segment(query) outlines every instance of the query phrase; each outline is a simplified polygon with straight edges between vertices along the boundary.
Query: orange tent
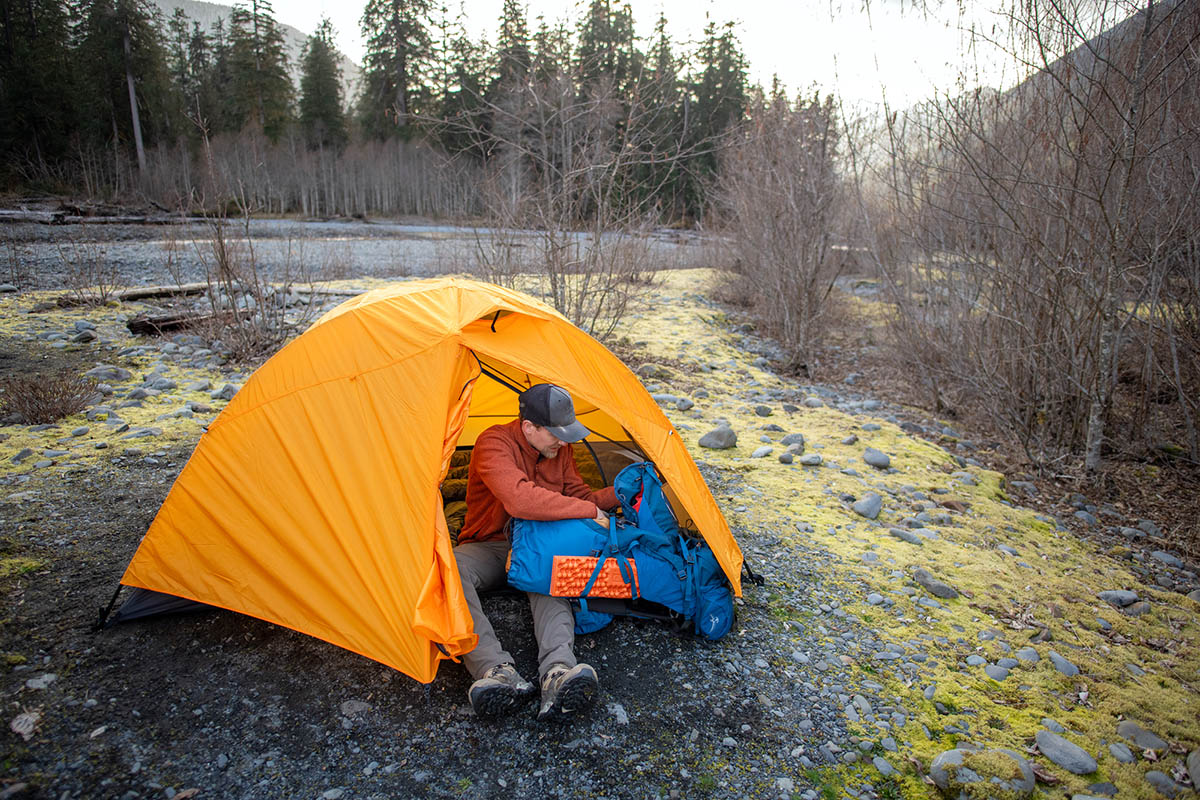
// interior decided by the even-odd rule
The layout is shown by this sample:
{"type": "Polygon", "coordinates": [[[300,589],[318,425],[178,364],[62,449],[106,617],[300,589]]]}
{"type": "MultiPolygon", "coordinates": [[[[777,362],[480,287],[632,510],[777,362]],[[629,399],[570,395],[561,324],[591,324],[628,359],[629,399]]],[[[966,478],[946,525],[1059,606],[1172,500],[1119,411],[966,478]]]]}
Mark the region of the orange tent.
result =
{"type": "Polygon", "coordinates": [[[404,283],[366,293],[336,307],[257,370],[209,428],[176,481],[123,576],[120,583],[251,615],[319,638],[388,665],[426,683],[434,678],[439,660],[469,652],[476,640],[463,596],[439,492],[455,448],[469,447],[487,426],[516,417],[516,389],[539,382],[557,382],[573,394],[579,418],[593,431],[592,442],[626,446],[658,465],[678,516],[705,536],[739,596],[742,556],[727,524],[676,431],[634,375],[614,355],[551,308],[521,293],[468,280],[440,279],[404,283]]]}

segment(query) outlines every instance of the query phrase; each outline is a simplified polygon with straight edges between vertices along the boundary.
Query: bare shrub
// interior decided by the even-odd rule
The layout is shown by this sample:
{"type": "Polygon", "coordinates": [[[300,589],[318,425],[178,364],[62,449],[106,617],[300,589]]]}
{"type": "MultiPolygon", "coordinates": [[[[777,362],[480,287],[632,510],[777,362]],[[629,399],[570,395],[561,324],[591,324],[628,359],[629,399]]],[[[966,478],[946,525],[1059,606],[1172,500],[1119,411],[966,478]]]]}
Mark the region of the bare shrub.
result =
{"type": "Polygon", "coordinates": [[[96,393],[97,381],[74,372],[57,372],[22,376],[8,376],[0,379],[0,411],[3,415],[16,414],[27,424],[48,424],[80,412],[85,409],[96,393]]]}
{"type": "Polygon", "coordinates": [[[656,216],[653,204],[658,187],[647,184],[671,178],[671,166],[683,157],[654,151],[651,140],[663,109],[635,90],[633,96],[620,96],[608,78],[579,87],[567,66],[549,64],[507,87],[498,101],[479,97],[479,114],[453,123],[490,154],[478,189],[489,226],[477,232],[473,270],[485,280],[509,286],[518,285],[543,297],[575,324],[601,340],[608,339],[625,313],[629,299],[655,267],[651,234],[656,216]]]}
{"type": "Polygon", "coordinates": [[[78,239],[69,239],[64,242],[56,242],[57,253],[64,270],[64,280],[75,303],[83,305],[104,305],[114,298],[117,291],[124,286],[117,263],[107,259],[105,251],[98,242],[78,239]]]}
{"type": "Polygon", "coordinates": [[[759,317],[790,353],[791,367],[810,364],[826,307],[836,280],[846,264],[846,247],[834,247],[844,242],[844,192],[837,168],[839,127],[832,98],[799,100],[793,105],[780,94],[768,101],[760,99],[750,111],[750,120],[724,151],[719,193],[732,244],[734,277],[724,291],[732,295],[743,295],[759,317]]]}
{"type": "Polygon", "coordinates": [[[874,257],[898,310],[894,328],[899,358],[912,365],[941,408],[961,403],[984,410],[1020,440],[1032,462],[1045,464],[1080,455],[1088,471],[1098,470],[1103,454],[1117,449],[1154,450],[1163,436],[1183,438],[1176,447],[1198,461],[1193,365],[1200,356],[1187,332],[1196,307],[1194,257],[1200,243],[1200,125],[1200,66],[1189,56],[1200,15],[1196,4],[1150,3],[1142,10],[1123,0],[1081,6],[1029,0],[1010,10],[1012,60],[1029,78],[1008,92],[981,90],[946,97],[888,118],[880,134],[889,152],[874,172],[855,170],[865,191],[864,210],[886,208],[888,219],[875,219],[874,257]],[[905,238],[889,252],[886,244],[897,231],[905,238]],[[1166,412],[1160,400],[1169,397],[1179,413],[1166,412]],[[1183,419],[1186,431],[1168,422],[1183,419]]]}

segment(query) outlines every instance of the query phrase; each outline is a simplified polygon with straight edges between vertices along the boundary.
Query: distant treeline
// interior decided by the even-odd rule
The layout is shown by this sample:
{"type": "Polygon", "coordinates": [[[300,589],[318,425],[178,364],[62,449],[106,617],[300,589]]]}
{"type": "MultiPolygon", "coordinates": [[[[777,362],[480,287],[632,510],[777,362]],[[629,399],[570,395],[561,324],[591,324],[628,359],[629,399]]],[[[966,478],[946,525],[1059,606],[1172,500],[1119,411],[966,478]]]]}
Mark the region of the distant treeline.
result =
{"type": "Polygon", "coordinates": [[[537,22],[533,29],[518,0],[505,0],[493,43],[468,36],[462,19],[429,0],[368,0],[361,21],[367,51],[359,96],[345,99],[328,19],[309,37],[301,57],[299,87],[291,82],[281,29],[267,0],[241,2],[207,30],[178,10],[168,19],[146,0],[13,0],[0,17],[0,178],[8,189],[126,197],[137,193],[166,206],[195,208],[237,201],[275,212],[471,214],[486,206],[473,188],[502,161],[512,194],[541,179],[542,167],[518,163],[532,131],[554,130],[560,154],[540,154],[567,169],[580,136],[594,148],[635,148],[638,168],[622,178],[620,188],[664,220],[701,218],[718,165],[714,143],[745,115],[750,99],[746,63],[732,24],[709,23],[701,40],[684,48],[671,39],[662,15],[650,40],[637,39],[630,6],[593,0],[576,24],[537,22]]]}

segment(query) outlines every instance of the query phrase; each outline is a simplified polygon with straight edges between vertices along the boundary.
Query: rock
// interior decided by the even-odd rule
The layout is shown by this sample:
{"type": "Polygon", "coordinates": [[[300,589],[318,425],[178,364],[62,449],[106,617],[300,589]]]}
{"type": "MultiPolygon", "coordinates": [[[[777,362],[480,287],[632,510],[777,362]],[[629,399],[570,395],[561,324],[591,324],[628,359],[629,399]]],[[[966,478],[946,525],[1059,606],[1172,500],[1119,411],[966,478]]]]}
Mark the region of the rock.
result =
{"type": "Polygon", "coordinates": [[[57,675],[53,673],[45,673],[37,677],[29,679],[25,681],[26,688],[37,690],[44,690],[57,680],[57,675]]]}
{"type": "Polygon", "coordinates": [[[98,334],[93,330],[87,329],[79,332],[70,338],[71,343],[88,343],[94,341],[99,338],[98,334]]]}
{"type": "Polygon", "coordinates": [[[1145,601],[1139,601],[1123,609],[1122,612],[1129,616],[1142,616],[1151,612],[1151,607],[1149,603],[1145,601]]]}
{"type": "Polygon", "coordinates": [[[10,459],[11,463],[15,464],[19,464],[33,454],[35,452],[30,448],[23,448],[10,459]]]}
{"type": "Polygon", "coordinates": [[[977,654],[972,654],[966,657],[965,662],[968,666],[979,666],[987,663],[986,659],[982,656],[977,654]]]}
{"type": "Polygon", "coordinates": [[[999,665],[988,664],[984,668],[984,672],[992,679],[998,682],[1005,680],[1009,674],[1009,670],[999,665]]]}
{"type": "Polygon", "coordinates": [[[1161,550],[1157,550],[1150,553],[1150,557],[1168,566],[1176,568],[1181,568],[1184,566],[1182,560],[1177,557],[1173,554],[1169,552],[1161,550]]]}
{"type": "Polygon", "coordinates": [[[1127,590],[1109,590],[1098,593],[1098,598],[1118,607],[1125,607],[1130,605],[1138,600],[1138,596],[1135,592],[1127,590]]]}
{"type": "Polygon", "coordinates": [[[1200,603],[1200,589],[1195,589],[1197,590],[1190,591],[1186,596],[1188,599],[1198,603],[1200,603]]]}
{"type": "Polygon", "coordinates": [[[919,535],[909,530],[898,528],[889,528],[889,534],[895,538],[905,542],[919,546],[923,546],[923,540],[919,535]]]}
{"type": "Polygon", "coordinates": [[[205,392],[211,391],[211,381],[207,380],[199,380],[187,385],[185,388],[186,391],[205,392]]]}
{"type": "Polygon", "coordinates": [[[959,596],[958,592],[948,585],[936,579],[926,570],[922,568],[918,568],[913,574],[914,580],[920,585],[936,597],[943,599],[954,599],[959,596]]]}
{"type": "Polygon", "coordinates": [[[785,452],[780,454],[778,458],[779,463],[786,464],[792,464],[794,459],[793,453],[785,452]]]}
{"type": "Polygon", "coordinates": [[[878,593],[870,593],[866,599],[867,604],[874,606],[883,603],[884,599],[882,595],[878,593]]]}
{"type": "Polygon", "coordinates": [[[1120,532],[1124,537],[1133,541],[1139,541],[1146,538],[1145,532],[1137,528],[1121,527],[1120,532]]]}
{"type": "Polygon", "coordinates": [[[1056,733],[1043,730],[1036,733],[1035,740],[1039,750],[1053,763],[1077,775],[1085,775],[1096,771],[1098,767],[1096,760],[1087,751],[1056,733]]]}
{"type": "Polygon", "coordinates": [[[805,436],[801,433],[789,433],[780,440],[781,445],[790,447],[799,445],[799,452],[803,452],[805,444],[805,436]]]}
{"type": "Polygon", "coordinates": [[[820,466],[823,462],[823,457],[819,454],[814,453],[802,456],[799,460],[799,463],[804,466],[820,466]]]}
{"type": "Polygon", "coordinates": [[[1077,675],[1081,672],[1078,667],[1054,651],[1050,651],[1049,658],[1059,672],[1067,677],[1072,677],[1077,675]]]}
{"type": "Polygon", "coordinates": [[[760,417],[767,417],[772,415],[773,409],[769,406],[762,404],[754,406],[754,413],[760,417]]]}
{"type": "Polygon", "coordinates": [[[84,373],[85,377],[93,377],[100,381],[108,382],[115,381],[124,381],[132,378],[132,373],[128,370],[119,367],[102,364],[84,373]]]}
{"type": "Polygon", "coordinates": [[[823,401],[815,397],[808,397],[803,402],[804,406],[810,408],[819,408],[825,405],[823,401]]]}
{"type": "Polygon", "coordinates": [[[1144,776],[1147,783],[1151,785],[1158,793],[1168,798],[1174,799],[1184,788],[1178,784],[1163,772],[1156,770],[1150,770],[1144,776]]]}
{"type": "Polygon", "coordinates": [[[1044,718],[1040,721],[1044,728],[1055,733],[1065,733],[1066,729],[1062,725],[1052,718],[1044,718]]]}
{"type": "Polygon", "coordinates": [[[1094,515],[1084,510],[1079,510],[1075,512],[1073,516],[1080,520],[1088,526],[1093,526],[1099,523],[1094,515]]]}
{"type": "Polygon", "coordinates": [[[700,446],[712,449],[727,449],[735,447],[737,443],[737,435],[731,428],[726,425],[721,425],[700,438],[699,443],[700,446]]]}
{"type": "Polygon", "coordinates": [[[869,465],[878,469],[886,469],[890,467],[890,457],[881,451],[872,447],[868,447],[864,450],[863,457],[863,461],[869,465]]]}
{"type": "Polygon", "coordinates": [[[1185,762],[1193,787],[1200,790],[1200,749],[1194,749],[1188,755],[1185,762]]]}
{"type": "Polygon", "coordinates": [[[230,383],[226,383],[222,389],[210,393],[211,399],[223,400],[227,401],[232,400],[234,396],[240,388],[240,387],[230,383]]]}
{"type": "Polygon", "coordinates": [[[1137,524],[1138,528],[1146,533],[1147,535],[1157,537],[1161,535],[1161,530],[1154,522],[1147,520],[1140,520],[1137,524]]]}
{"type": "Polygon", "coordinates": [[[361,718],[372,708],[369,704],[362,701],[352,700],[342,702],[338,710],[345,716],[352,719],[361,718]]]}
{"type": "Polygon", "coordinates": [[[1122,763],[1134,763],[1135,758],[1132,752],[1128,746],[1122,743],[1114,743],[1108,746],[1109,754],[1118,761],[1122,763]]]}
{"type": "Polygon", "coordinates": [[[751,455],[752,458],[762,458],[768,455],[773,451],[773,446],[765,445],[754,450],[751,455]]]}
{"type": "Polygon", "coordinates": [[[1157,752],[1166,750],[1168,746],[1167,742],[1155,734],[1142,728],[1136,723],[1131,720],[1124,720],[1117,725],[1117,734],[1123,738],[1134,743],[1141,750],[1152,750],[1157,752]]]}
{"type": "Polygon", "coordinates": [[[621,703],[613,703],[608,705],[608,710],[613,714],[616,724],[621,725],[629,725],[629,717],[627,712],[621,703]]]}
{"type": "Polygon", "coordinates": [[[0,293],[14,293],[18,291],[18,287],[10,283],[0,283],[0,293]]]}
{"type": "Polygon", "coordinates": [[[853,511],[859,515],[873,520],[877,518],[882,509],[882,499],[879,494],[872,492],[855,502],[852,506],[853,511]]]}
{"type": "Polygon", "coordinates": [[[687,411],[693,408],[695,405],[694,401],[687,398],[681,398],[676,401],[676,408],[680,411],[687,411]]]}
{"type": "Polygon", "coordinates": [[[849,446],[857,443],[858,439],[857,435],[852,434],[842,440],[841,439],[841,444],[849,446]]]}
{"type": "Polygon", "coordinates": [[[885,777],[896,774],[896,769],[887,760],[880,756],[876,756],[872,758],[872,762],[876,769],[885,777]]]}
{"type": "Polygon", "coordinates": [[[1117,796],[1117,787],[1110,782],[1097,782],[1088,786],[1087,790],[1097,795],[1101,795],[1110,798],[1117,796]]]}
{"type": "Polygon", "coordinates": [[[1040,656],[1038,652],[1035,648],[1026,646],[1021,648],[1016,651],[1015,656],[1018,660],[1030,663],[1036,663],[1040,661],[1040,656]]]}
{"type": "Polygon", "coordinates": [[[1012,750],[1002,749],[975,751],[963,749],[954,749],[938,754],[930,765],[929,773],[936,786],[949,797],[978,797],[999,795],[1020,798],[1029,796],[1035,788],[1034,772],[1028,761],[1012,750]]]}

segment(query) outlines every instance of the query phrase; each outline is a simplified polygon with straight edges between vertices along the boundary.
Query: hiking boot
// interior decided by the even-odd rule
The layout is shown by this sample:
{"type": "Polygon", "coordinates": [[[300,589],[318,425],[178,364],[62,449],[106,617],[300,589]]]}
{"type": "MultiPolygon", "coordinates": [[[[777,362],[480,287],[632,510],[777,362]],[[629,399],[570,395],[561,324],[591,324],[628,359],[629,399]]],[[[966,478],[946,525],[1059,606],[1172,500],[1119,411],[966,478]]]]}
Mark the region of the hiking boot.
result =
{"type": "Polygon", "coordinates": [[[491,668],[479,679],[473,682],[468,693],[469,700],[477,716],[485,718],[491,718],[513,713],[518,710],[535,691],[535,687],[529,682],[523,679],[512,663],[504,663],[491,668]]]}
{"type": "Polygon", "coordinates": [[[595,670],[589,665],[582,663],[570,668],[560,663],[551,666],[541,681],[541,701],[537,719],[542,720],[556,718],[589,708],[596,700],[600,688],[595,670]]]}

